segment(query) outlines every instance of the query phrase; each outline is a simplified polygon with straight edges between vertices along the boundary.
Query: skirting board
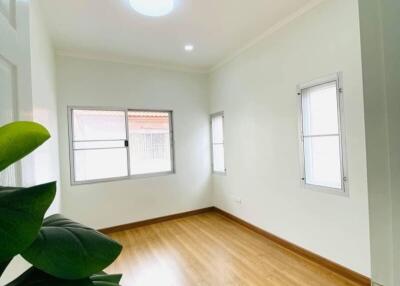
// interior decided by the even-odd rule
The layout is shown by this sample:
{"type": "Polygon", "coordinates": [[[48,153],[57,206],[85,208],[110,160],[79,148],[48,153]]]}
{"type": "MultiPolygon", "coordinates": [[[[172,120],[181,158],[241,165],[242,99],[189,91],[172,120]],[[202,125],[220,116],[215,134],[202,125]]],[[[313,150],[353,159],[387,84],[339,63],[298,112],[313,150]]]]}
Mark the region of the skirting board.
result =
{"type": "Polygon", "coordinates": [[[371,286],[371,279],[365,276],[327,259],[292,243],[247,222],[231,214],[216,207],[210,207],[187,212],[175,214],[157,218],[127,224],[99,230],[101,233],[107,234],[127,230],[134,228],[152,224],[186,217],[209,212],[215,212],[243,226],[248,228],[281,246],[299,255],[340,275],[360,285],[371,286]]]}
{"type": "Polygon", "coordinates": [[[99,231],[104,234],[109,234],[134,228],[153,224],[171,220],[187,217],[212,211],[214,211],[215,207],[207,207],[209,208],[205,208],[186,212],[160,217],[132,223],[117,226],[108,228],[100,229],[99,231]]]}

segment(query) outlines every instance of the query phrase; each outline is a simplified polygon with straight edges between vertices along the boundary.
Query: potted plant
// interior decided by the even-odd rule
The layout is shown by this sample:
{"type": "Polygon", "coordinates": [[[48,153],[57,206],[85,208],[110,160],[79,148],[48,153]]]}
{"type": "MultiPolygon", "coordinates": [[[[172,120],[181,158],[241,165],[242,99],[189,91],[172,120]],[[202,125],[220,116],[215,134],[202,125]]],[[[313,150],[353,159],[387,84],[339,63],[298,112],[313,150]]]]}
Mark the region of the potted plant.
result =
{"type": "MultiPolygon", "coordinates": [[[[59,214],[44,218],[45,214],[55,197],[56,191],[56,182],[25,188],[18,187],[0,186],[0,277],[14,257],[19,254],[33,266],[6,286],[89,286],[93,285],[102,286],[118,286],[122,275],[107,275],[102,271],[118,257],[122,249],[121,245],[102,234],[90,228],[70,220],[59,214]]],[[[31,122],[16,122],[0,127],[0,172],[30,153],[50,138],[49,132],[41,125],[31,122]]]]}

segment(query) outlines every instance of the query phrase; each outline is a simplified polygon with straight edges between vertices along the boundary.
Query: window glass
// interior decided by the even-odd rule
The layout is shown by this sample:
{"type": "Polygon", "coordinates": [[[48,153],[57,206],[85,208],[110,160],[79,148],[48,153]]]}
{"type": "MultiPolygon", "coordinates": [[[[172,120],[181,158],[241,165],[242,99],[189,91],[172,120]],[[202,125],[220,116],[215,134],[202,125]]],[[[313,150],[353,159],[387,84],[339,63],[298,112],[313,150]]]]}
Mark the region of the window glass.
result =
{"type": "Polygon", "coordinates": [[[304,163],[303,170],[305,184],[342,190],[344,190],[343,160],[340,124],[340,116],[338,90],[337,80],[301,89],[302,135],[302,146],[304,163]]]}
{"type": "Polygon", "coordinates": [[[72,148],[74,164],[73,173],[74,171],[74,182],[80,182],[101,180],[128,176],[127,149],[125,145],[126,135],[125,111],[76,110],[72,110],[72,148]]]}
{"type": "Polygon", "coordinates": [[[225,172],[224,155],[224,148],[223,144],[215,144],[213,147],[213,168],[215,172],[225,172]]]}
{"type": "Polygon", "coordinates": [[[128,112],[129,132],[129,137],[130,145],[129,149],[130,155],[130,169],[132,175],[138,175],[155,173],[170,172],[172,171],[172,165],[171,142],[172,138],[171,133],[171,116],[170,112],[131,111],[128,112]]]}
{"type": "Polygon", "coordinates": [[[304,148],[305,158],[306,182],[307,184],[323,186],[340,189],[342,188],[341,169],[340,151],[339,137],[335,136],[330,137],[316,137],[304,138],[304,148]]]}
{"type": "Polygon", "coordinates": [[[331,82],[323,85],[312,87],[303,91],[302,103],[303,111],[303,129],[304,135],[339,134],[337,100],[337,91],[336,82],[331,82]]]}
{"type": "Polygon", "coordinates": [[[126,148],[120,148],[116,149],[98,149],[76,150],[74,151],[75,171],[75,181],[90,181],[94,180],[115,178],[127,176],[128,175],[127,166],[127,153],[126,148]]]}
{"type": "Polygon", "coordinates": [[[211,116],[212,150],[212,160],[213,172],[220,173],[226,173],[224,154],[224,126],[223,128],[224,117],[222,113],[214,115],[211,116]]]}
{"type": "Polygon", "coordinates": [[[95,140],[99,141],[104,140],[126,140],[125,111],[111,111],[89,110],[73,110],[73,141],[91,141],[95,140]]]}

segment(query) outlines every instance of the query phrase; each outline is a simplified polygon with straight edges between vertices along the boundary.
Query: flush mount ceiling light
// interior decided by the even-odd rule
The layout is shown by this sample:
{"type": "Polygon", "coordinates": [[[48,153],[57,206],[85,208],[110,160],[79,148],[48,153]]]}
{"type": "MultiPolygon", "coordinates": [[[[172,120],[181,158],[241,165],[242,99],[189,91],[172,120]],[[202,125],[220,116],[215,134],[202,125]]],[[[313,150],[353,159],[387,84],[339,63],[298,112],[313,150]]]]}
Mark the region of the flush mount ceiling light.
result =
{"type": "Polygon", "coordinates": [[[185,45],[184,49],[186,50],[184,51],[190,52],[194,50],[194,46],[190,44],[186,44],[188,45],[185,45]]]}
{"type": "Polygon", "coordinates": [[[139,13],[146,16],[157,17],[163,16],[168,14],[171,13],[174,8],[174,0],[129,0],[129,2],[132,8],[139,13]]]}

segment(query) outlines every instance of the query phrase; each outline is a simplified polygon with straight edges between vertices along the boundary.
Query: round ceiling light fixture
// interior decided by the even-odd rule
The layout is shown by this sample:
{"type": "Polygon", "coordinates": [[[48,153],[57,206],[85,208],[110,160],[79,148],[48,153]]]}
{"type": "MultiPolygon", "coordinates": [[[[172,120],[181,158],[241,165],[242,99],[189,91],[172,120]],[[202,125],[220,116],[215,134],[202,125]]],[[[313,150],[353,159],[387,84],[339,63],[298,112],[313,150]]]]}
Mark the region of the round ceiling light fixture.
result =
{"type": "Polygon", "coordinates": [[[194,50],[194,46],[192,44],[188,44],[184,46],[185,51],[190,52],[192,52],[194,50]]]}
{"type": "Polygon", "coordinates": [[[170,13],[171,13],[174,8],[174,0],[129,0],[129,2],[132,8],[139,13],[146,16],[155,17],[159,17],[164,16],[170,13]]]}

